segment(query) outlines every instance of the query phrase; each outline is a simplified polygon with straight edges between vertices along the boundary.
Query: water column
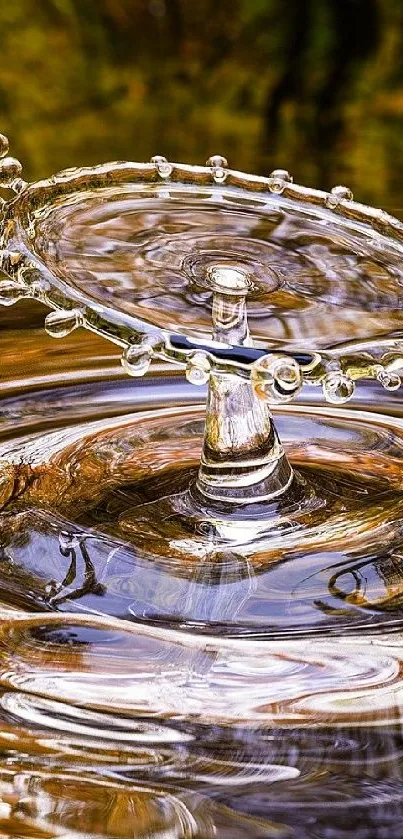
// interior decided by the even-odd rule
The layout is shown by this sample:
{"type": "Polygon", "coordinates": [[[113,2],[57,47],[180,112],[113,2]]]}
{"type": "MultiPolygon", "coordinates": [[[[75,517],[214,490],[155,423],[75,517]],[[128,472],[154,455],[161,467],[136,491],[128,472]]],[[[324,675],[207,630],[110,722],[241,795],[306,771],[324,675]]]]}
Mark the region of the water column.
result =
{"type": "MultiPolygon", "coordinates": [[[[292,483],[293,473],[277,434],[268,402],[263,393],[259,397],[253,384],[235,372],[221,372],[213,365],[209,379],[204,444],[196,486],[202,494],[210,499],[227,503],[242,504],[270,501],[283,494],[292,483]]],[[[241,270],[217,266],[210,271],[210,280],[213,290],[213,340],[227,344],[248,346],[252,345],[247,322],[246,300],[250,284],[247,274],[241,270]]]]}

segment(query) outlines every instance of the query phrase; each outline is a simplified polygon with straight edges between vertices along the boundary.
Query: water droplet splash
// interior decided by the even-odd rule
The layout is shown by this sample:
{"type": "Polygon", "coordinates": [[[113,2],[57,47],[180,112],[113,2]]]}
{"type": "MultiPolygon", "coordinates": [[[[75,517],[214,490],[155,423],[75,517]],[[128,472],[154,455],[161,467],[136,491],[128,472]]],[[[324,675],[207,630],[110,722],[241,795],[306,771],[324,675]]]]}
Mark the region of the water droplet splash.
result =
{"type": "Polygon", "coordinates": [[[46,317],[46,333],[66,340],[62,377],[50,374],[56,353],[36,334],[21,336],[36,363],[3,385],[0,428],[1,716],[0,814],[7,832],[106,836],[165,835],[205,837],[287,835],[343,837],[354,829],[361,839],[394,839],[401,809],[400,762],[403,512],[401,407],[397,394],[403,370],[400,300],[402,231],[398,223],[367,208],[364,220],[345,187],[309,196],[281,169],[260,180],[234,172],[217,155],[203,167],[186,167],[158,157],[143,165],[117,164],[58,174],[48,184],[26,186],[5,210],[1,303],[31,296],[53,309],[46,317]],[[122,355],[122,368],[101,367],[102,350],[94,349],[93,365],[85,368],[85,354],[93,345],[79,325],[111,340],[122,355]],[[83,368],[70,370],[72,346],[83,368]],[[26,235],[21,243],[12,224],[16,218],[26,235]],[[207,385],[207,409],[203,392],[192,385],[207,385]]]}

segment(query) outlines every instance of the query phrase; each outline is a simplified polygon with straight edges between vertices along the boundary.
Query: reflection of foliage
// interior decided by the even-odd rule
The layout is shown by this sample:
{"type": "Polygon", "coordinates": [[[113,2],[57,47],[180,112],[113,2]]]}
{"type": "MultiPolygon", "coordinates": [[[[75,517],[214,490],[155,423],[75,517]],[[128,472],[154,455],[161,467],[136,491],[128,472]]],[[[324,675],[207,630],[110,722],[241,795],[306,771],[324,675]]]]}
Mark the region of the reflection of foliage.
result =
{"type": "Polygon", "coordinates": [[[59,583],[52,581],[49,587],[52,606],[55,608],[64,602],[79,599],[88,594],[92,594],[102,596],[105,592],[105,587],[97,581],[95,568],[90,556],[86,541],[85,536],[79,536],[75,539],[68,534],[64,534],[68,539],[69,544],[65,547],[60,544],[60,552],[62,556],[67,558],[71,561],[63,580],[59,583]],[[82,583],[77,585],[77,572],[78,574],[77,557],[78,552],[80,554],[84,564],[84,579],[82,583]],[[62,590],[67,587],[67,593],[62,594],[62,590]]]}
{"type": "Polygon", "coordinates": [[[0,573],[2,592],[2,597],[5,602],[17,603],[23,607],[28,603],[57,609],[66,603],[93,595],[101,597],[105,594],[107,588],[97,579],[100,572],[96,559],[91,558],[89,543],[95,539],[82,532],[73,533],[62,530],[58,532],[59,543],[57,551],[51,550],[49,555],[52,561],[53,578],[49,579],[49,559],[43,551],[47,536],[53,546],[57,528],[53,519],[39,511],[29,511],[0,516],[0,573]],[[35,563],[32,567],[32,553],[35,553],[35,563]],[[41,536],[45,536],[45,543],[41,542],[41,536]]]}
{"type": "Polygon", "coordinates": [[[329,580],[329,591],[331,595],[345,602],[364,608],[391,610],[401,609],[403,598],[403,572],[401,555],[397,551],[375,560],[367,558],[348,567],[335,572],[329,580]]]}
{"type": "Polygon", "coordinates": [[[0,79],[3,130],[11,135],[13,151],[26,162],[28,177],[43,175],[63,166],[115,157],[147,159],[152,153],[164,153],[173,158],[201,161],[210,153],[222,150],[239,167],[264,170],[276,163],[290,166],[300,180],[347,180],[354,186],[355,172],[360,173],[360,197],[391,204],[387,191],[388,178],[402,158],[399,130],[403,112],[401,53],[403,8],[399,0],[293,0],[223,0],[218,4],[208,0],[113,0],[16,0],[0,5],[2,56],[0,79]]]}

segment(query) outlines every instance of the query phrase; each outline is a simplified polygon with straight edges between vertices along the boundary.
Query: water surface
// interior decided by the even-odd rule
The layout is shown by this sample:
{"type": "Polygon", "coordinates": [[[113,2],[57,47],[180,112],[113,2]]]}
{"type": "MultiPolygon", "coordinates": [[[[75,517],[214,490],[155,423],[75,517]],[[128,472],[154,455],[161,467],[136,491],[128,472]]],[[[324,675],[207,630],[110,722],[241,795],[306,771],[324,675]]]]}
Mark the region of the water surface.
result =
{"type": "MultiPolygon", "coordinates": [[[[125,377],[111,345],[82,331],[55,343],[38,328],[44,312],[37,303],[30,308],[30,329],[9,318],[4,332],[0,411],[0,720],[0,829],[6,837],[154,837],[336,839],[353,835],[362,839],[396,839],[402,815],[401,764],[403,541],[403,425],[400,399],[375,384],[363,384],[349,408],[324,407],[317,389],[306,390],[299,403],[276,411],[276,423],[290,459],[299,476],[299,496],[272,506],[272,538],[255,537],[249,550],[240,509],[225,521],[225,530],[184,514],[200,456],[205,393],[185,383],[182,374],[157,367],[140,383],[125,377]]],[[[65,265],[87,293],[114,296],[138,315],[149,307],[161,324],[184,326],[198,303],[202,329],[207,329],[210,291],[199,288],[198,262],[226,246],[237,258],[272,265],[276,250],[281,283],[268,318],[259,276],[251,313],[254,329],[279,340],[300,341],[308,334],[326,345],[329,328],[349,331],[349,312],[372,339],[399,325],[399,266],[387,277],[380,255],[364,253],[346,262],[339,244],[306,220],[298,235],[287,220],[266,212],[254,227],[245,209],[226,214],[211,205],[208,227],[195,210],[185,218],[180,199],[172,219],[165,206],[112,205],[69,206],[58,219],[46,217],[46,238],[36,242],[56,271],[65,265]],[[330,260],[333,251],[347,270],[337,286],[330,260]],[[162,293],[157,280],[165,270],[172,272],[168,295],[162,293]]]]}

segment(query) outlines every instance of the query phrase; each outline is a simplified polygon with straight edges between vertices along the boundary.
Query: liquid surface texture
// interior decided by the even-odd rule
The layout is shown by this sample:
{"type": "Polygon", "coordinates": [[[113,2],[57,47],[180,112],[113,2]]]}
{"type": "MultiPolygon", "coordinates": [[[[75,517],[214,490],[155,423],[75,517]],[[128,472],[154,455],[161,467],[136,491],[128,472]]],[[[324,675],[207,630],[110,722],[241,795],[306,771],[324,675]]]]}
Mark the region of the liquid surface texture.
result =
{"type": "Polygon", "coordinates": [[[280,195],[251,193],[228,187],[188,187],[172,184],[161,186],[152,184],[95,190],[50,201],[37,214],[35,248],[48,269],[94,301],[140,319],[148,320],[164,329],[208,337],[211,333],[212,290],[205,273],[216,264],[242,269],[251,275],[251,288],[248,295],[248,318],[253,338],[263,341],[286,342],[287,346],[325,347],[344,340],[370,339],[402,327],[401,302],[403,294],[403,242],[358,223],[337,217],[332,210],[285,199],[280,195]]]}
{"type": "MultiPolygon", "coordinates": [[[[8,333],[3,350],[5,375],[1,382],[0,423],[0,720],[0,831],[4,836],[105,838],[292,839],[396,839],[401,821],[403,566],[403,412],[398,393],[385,393],[377,383],[361,383],[349,407],[326,406],[315,388],[305,388],[298,401],[275,411],[276,426],[295,475],[290,492],[266,505],[207,505],[194,489],[203,441],[205,391],[187,384],[182,373],[155,366],[143,381],[126,378],[111,345],[80,330],[56,344],[38,328],[8,333]]],[[[325,348],[333,336],[371,339],[400,328],[400,267],[367,240],[358,247],[357,231],[330,230],[315,215],[296,217],[246,206],[187,205],[182,198],[135,194],[92,196],[55,207],[36,224],[33,248],[55,273],[68,270],[71,283],[104,306],[117,302],[131,316],[147,319],[148,310],[161,327],[210,335],[211,290],[201,284],[210,260],[227,255],[228,264],[255,268],[249,315],[254,338],[300,346],[303,339],[325,348]]],[[[33,303],[33,318],[46,313],[33,303]]]]}

